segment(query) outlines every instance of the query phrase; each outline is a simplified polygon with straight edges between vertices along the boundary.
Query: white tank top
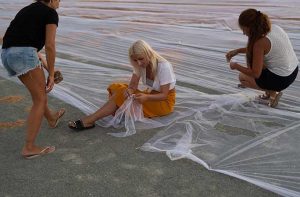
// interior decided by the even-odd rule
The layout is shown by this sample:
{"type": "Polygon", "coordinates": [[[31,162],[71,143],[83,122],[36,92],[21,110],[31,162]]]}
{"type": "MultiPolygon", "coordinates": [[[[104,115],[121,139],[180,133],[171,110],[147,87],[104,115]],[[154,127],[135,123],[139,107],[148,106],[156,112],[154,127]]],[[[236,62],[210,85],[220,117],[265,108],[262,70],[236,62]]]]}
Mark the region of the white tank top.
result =
{"type": "Polygon", "coordinates": [[[264,63],[269,70],[275,74],[279,75],[280,76],[289,76],[295,69],[299,63],[299,62],[296,55],[294,51],[291,43],[287,34],[282,28],[277,25],[272,25],[271,30],[266,37],[270,40],[271,44],[271,48],[269,52],[269,53],[264,56],[264,63]]]}

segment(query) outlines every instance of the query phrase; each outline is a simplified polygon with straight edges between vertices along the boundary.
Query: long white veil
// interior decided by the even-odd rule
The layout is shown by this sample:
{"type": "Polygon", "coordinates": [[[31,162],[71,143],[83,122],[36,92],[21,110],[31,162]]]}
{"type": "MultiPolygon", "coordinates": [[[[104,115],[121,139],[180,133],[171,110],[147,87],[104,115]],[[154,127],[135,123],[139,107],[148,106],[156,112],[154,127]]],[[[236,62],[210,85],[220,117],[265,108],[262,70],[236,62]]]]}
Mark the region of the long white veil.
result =
{"type": "MultiPolygon", "coordinates": [[[[279,25],[288,32],[297,55],[300,59],[300,2],[296,0],[279,1],[275,0],[265,1],[243,1],[207,0],[203,1],[191,0],[172,0],[138,1],[131,0],[124,2],[119,0],[102,2],[94,1],[63,0],[59,9],[60,21],[57,36],[57,66],[64,74],[64,81],[55,87],[52,94],[88,114],[93,112],[106,102],[107,96],[107,87],[110,83],[118,81],[128,81],[132,70],[127,57],[127,49],[135,40],[144,39],[156,50],[173,64],[177,79],[177,97],[175,111],[170,116],[148,120],[139,119],[134,125],[129,117],[126,122],[132,127],[124,127],[117,136],[128,136],[138,132],[153,132],[154,137],[145,140],[145,144],[140,148],[145,151],[164,152],[172,160],[186,158],[195,161],[209,169],[242,179],[264,188],[285,196],[300,196],[300,98],[300,81],[299,75],[296,80],[284,93],[278,106],[275,110],[254,100],[258,92],[251,90],[237,88],[237,72],[230,70],[225,59],[225,53],[231,49],[245,46],[247,39],[238,28],[237,19],[240,12],[248,7],[254,7],[270,15],[272,22],[279,25]]],[[[0,35],[2,35],[19,8],[31,2],[28,0],[21,3],[16,0],[1,2],[0,25],[0,35]]],[[[109,117],[96,123],[103,126],[113,118],[109,117]]],[[[245,62],[244,57],[238,56],[236,61],[245,62]]],[[[6,77],[5,70],[1,68],[1,76],[6,77]]]]}

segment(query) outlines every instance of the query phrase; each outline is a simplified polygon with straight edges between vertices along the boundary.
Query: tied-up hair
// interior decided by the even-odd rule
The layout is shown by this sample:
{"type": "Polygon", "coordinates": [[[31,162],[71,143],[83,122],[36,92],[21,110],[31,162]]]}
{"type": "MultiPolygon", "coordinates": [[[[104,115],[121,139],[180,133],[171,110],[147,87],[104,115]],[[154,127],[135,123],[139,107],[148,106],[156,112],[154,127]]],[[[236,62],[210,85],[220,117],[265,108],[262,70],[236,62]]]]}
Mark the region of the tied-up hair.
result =
{"type": "Polygon", "coordinates": [[[140,78],[141,74],[141,68],[136,65],[132,58],[134,56],[141,56],[146,58],[149,59],[150,69],[151,67],[151,72],[154,77],[156,76],[158,62],[163,62],[167,61],[155,51],[154,51],[150,45],[143,40],[139,40],[132,44],[132,45],[129,49],[128,53],[130,61],[134,69],[136,75],[137,74],[140,78]]]}
{"type": "Polygon", "coordinates": [[[240,28],[245,27],[249,28],[249,33],[248,37],[247,50],[246,57],[248,66],[252,68],[253,54],[253,47],[255,42],[269,33],[271,29],[271,23],[268,16],[265,14],[255,9],[248,9],[243,11],[240,15],[238,20],[240,28]]]}

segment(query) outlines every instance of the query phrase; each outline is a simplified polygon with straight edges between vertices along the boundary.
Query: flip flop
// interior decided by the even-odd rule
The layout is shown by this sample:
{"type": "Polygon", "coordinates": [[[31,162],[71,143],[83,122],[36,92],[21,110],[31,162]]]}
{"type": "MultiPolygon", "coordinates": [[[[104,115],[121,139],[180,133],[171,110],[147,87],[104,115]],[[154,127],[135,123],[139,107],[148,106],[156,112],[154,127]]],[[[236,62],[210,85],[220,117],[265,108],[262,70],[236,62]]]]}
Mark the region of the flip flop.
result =
{"type": "Polygon", "coordinates": [[[60,83],[63,79],[62,73],[61,72],[57,70],[57,71],[54,72],[54,83],[56,84],[60,83]]]}
{"type": "Polygon", "coordinates": [[[41,156],[52,153],[53,152],[56,150],[54,146],[48,146],[46,147],[38,153],[34,154],[24,155],[22,156],[26,159],[31,159],[41,156]]]}
{"type": "Polygon", "coordinates": [[[56,120],[54,125],[53,126],[49,124],[49,127],[53,129],[54,128],[56,128],[61,118],[65,113],[66,110],[63,108],[61,108],[58,112],[58,118],[56,120]]]}
{"type": "Polygon", "coordinates": [[[71,129],[78,132],[81,131],[88,129],[94,128],[95,126],[95,124],[94,124],[90,126],[86,126],[88,127],[84,126],[84,125],[82,121],[83,120],[78,119],[80,120],[74,121],[70,121],[68,125],[70,129],[71,129]],[[76,126],[74,126],[70,124],[74,124],[76,126]]]}
{"type": "Polygon", "coordinates": [[[281,92],[277,93],[276,93],[275,97],[270,97],[269,102],[269,104],[268,105],[273,108],[277,106],[280,98],[281,97],[283,93],[281,92]]]}

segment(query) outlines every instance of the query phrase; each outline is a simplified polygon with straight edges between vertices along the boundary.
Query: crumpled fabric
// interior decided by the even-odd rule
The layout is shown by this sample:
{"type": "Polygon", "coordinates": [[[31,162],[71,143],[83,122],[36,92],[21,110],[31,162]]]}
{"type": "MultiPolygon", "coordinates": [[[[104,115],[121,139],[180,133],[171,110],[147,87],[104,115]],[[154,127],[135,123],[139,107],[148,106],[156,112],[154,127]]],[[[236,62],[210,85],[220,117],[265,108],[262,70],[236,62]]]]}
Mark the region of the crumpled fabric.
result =
{"type": "Polygon", "coordinates": [[[136,133],[135,122],[144,120],[144,116],[141,104],[134,100],[134,96],[132,94],[123,104],[121,107],[119,107],[112,119],[108,120],[110,121],[105,124],[101,126],[107,127],[111,126],[115,128],[125,128],[125,132],[115,133],[107,133],[109,134],[116,137],[124,137],[132,135],[136,133]]]}

